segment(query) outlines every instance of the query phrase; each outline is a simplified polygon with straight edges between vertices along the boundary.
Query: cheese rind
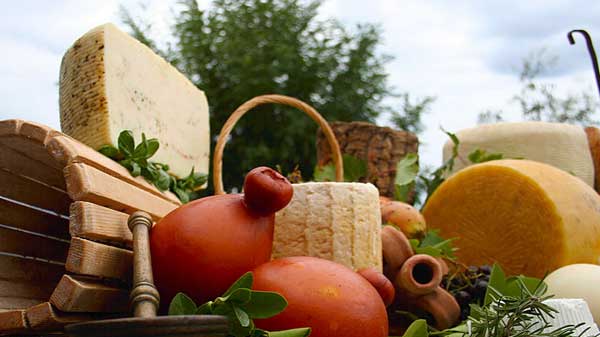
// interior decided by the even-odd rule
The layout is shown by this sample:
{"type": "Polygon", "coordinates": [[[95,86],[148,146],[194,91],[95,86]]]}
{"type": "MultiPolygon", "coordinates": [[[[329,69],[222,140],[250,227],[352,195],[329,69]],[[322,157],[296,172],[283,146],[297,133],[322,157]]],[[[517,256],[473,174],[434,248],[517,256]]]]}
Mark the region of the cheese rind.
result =
{"type": "Polygon", "coordinates": [[[276,214],[273,250],[273,258],[293,256],[312,256],[332,260],[355,270],[372,267],[382,271],[381,220],[378,189],[370,184],[356,183],[311,183],[293,184],[294,195],[289,205],[276,214]]]}
{"type": "Polygon", "coordinates": [[[147,47],[111,24],[106,24],[92,30],[76,41],[63,57],[60,74],[60,104],[61,126],[63,132],[95,149],[107,144],[116,146],[119,133],[124,130],[131,130],[139,143],[142,131],[149,138],[158,138],[161,147],[151,160],[170,165],[170,173],[180,177],[187,176],[193,168],[198,172],[208,173],[210,144],[208,106],[205,95],[177,70],[147,47]]]}
{"type": "Polygon", "coordinates": [[[459,260],[468,265],[481,265],[497,262],[510,274],[522,274],[539,277],[564,265],[575,263],[596,263],[600,255],[600,196],[581,180],[568,173],[546,164],[525,160],[497,160],[468,167],[455,174],[442,183],[429,199],[423,211],[429,228],[440,229],[440,235],[447,238],[456,238],[455,243],[459,260]]]}
{"type": "MultiPolygon", "coordinates": [[[[518,122],[516,123],[500,123],[483,125],[468,129],[462,130],[456,133],[460,143],[458,147],[458,158],[455,163],[452,173],[457,172],[471,164],[467,157],[471,152],[478,149],[487,151],[489,153],[500,153],[506,158],[521,158],[545,163],[556,167],[573,174],[591,186],[594,187],[594,166],[589,147],[586,133],[583,128],[577,126],[557,123],[535,122],[518,122]]],[[[449,139],[444,146],[443,153],[444,162],[452,156],[453,143],[449,139]]]]}

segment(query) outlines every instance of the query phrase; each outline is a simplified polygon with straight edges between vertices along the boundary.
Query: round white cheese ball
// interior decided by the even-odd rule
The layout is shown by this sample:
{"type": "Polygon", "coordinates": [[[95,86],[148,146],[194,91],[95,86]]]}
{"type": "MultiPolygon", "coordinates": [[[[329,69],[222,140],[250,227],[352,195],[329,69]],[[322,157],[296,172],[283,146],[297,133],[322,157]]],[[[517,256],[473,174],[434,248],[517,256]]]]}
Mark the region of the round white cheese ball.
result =
{"type": "Polygon", "coordinates": [[[549,274],[545,280],[548,286],[548,294],[554,295],[554,298],[579,298],[583,299],[587,302],[596,323],[600,325],[600,292],[598,288],[600,285],[600,265],[586,264],[572,264],[560,268],[549,274]]]}

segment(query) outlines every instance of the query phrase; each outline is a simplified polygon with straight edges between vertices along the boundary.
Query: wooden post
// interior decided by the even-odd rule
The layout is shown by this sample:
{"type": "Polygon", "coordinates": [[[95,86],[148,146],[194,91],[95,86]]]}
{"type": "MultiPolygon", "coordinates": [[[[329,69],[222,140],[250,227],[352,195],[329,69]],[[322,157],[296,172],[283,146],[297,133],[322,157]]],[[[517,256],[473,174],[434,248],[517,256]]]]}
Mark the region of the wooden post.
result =
{"type": "Polygon", "coordinates": [[[133,234],[134,265],[133,280],[133,288],[131,294],[131,304],[135,317],[151,318],[156,316],[160,299],[158,291],[154,285],[151,263],[151,256],[149,244],[149,232],[152,226],[152,218],[148,213],[140,211],[136,211],[128,218],[128,225],[133,234]]]}

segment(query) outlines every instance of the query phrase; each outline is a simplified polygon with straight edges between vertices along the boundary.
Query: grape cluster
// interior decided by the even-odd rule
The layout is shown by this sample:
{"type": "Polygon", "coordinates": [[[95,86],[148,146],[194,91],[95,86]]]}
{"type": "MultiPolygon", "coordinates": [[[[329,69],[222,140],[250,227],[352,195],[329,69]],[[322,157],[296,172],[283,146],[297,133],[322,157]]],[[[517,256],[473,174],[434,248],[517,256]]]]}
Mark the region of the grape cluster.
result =
{"type": "Polygon", "coordinates": [[[445,276],[442,282],[442,286],[454,296],[458,303],[461,309],[461,321],[467,318],[470,312],[469,304],[483,304],[483,303],[490,278],[491,268],[488,264],[481,266],[470,266],[466,268],[462,268],[445,276]]]}

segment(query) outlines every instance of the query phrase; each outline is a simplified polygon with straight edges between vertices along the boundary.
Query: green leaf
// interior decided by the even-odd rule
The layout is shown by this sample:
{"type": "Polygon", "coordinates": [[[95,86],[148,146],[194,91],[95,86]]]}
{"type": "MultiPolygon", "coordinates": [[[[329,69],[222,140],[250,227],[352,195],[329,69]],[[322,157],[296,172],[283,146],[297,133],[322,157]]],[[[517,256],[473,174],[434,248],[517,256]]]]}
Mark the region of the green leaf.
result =
{"type": "Polygon", "coordinates": [[[195,313],[197,315],[206,315],[213,314],[212,306],[213,302],[212,301],[208,301],[210,302],[205,303],[198,307],[195,313]]]}
{"type": "Polygon", "coordinates": [[[155,182],[156,187],[161,191],[168,190],[171,182],[171,177],[168,173],[161,169],[157,171],[158,175],[158,176],[155,182]]]}
{"type": "Polygon", "coordinates": [[[317,166],[314,171],[314,175],[313,180],[317,182],[332,182],[336,180],[335,177],[335,168],[333,164],[326,164],[328,165],[321,166],[317,166]]]}
{"type": "Polygon", "coordinates": [[[130,157],[133,155],[135,148],[133,133],[129,130],[124,130],[119,134],[118,141],[118,149],[119,149],[121,153],[123,153],[125,157],[130,157]]]}
{"type": "Polygon", "coordinates": [[[250,289],[244,288],[239,288],[234,290],[231,294],[226,297],[225,297],[227,302],[228,301],[234,304],[238,305],[242,305],[248,303],[250,300],[252,295],[252,291],[250,289]]]}
{"type": "Polygon", "coordinates": [[[442,256],[452,260],[456,258],[454,254],[456,249],[452,244],[453,239],[445,239],[438,235],[439,230],[429,230],[421,241],[415,240],[410,240],[411,245],[417,245],[412,247],[416,254],[425,254],[433,256],[438,257],[442,256]]]}
{"type": "Polygon", "coordinates": [[[147,140],[145,135],[146,134],[142,133],[142,139],[141,143],[136,146],[132,157],[136,159],[145,159],[147,154],[148,148],[147,140]]]}
{"type": "Polygon", "coordinates": [[[415,179],[418,173],[419,168],[418,161],[418,155],[414,153],[409,153],[402,159],[398,163],[396,167],[396,175],[394,183],[397,185],[406,185],[412,183],[415,179]]]}
{"type": "Polygon", "coordinates": [[[169,306],[168,315],[191,315],[196,314],[197,309],[196,305],[193,300],[183,293],[178,293],[172,300],[169,306]]]}
{"type": "Polygon", "coordinates": [[[246,312],[238,307],[234,305],[233,306],[233,310],[237,319],[242,327],[249,327],[250,325],[250,318],[246,312]]]}
{"type": "Polygon", "coordinates": [[[344,180],[347,182],[358,182],[362,178],[367,178],[367,162],[356,157],[348,154],[343,154],[344,176],[344,180]]]}
{"type": "Polygon", "coordinates": [[[113,146],[109,145],[103,145],[98,151],[104,155],[112,159],[118,159],[122,157],[122,156],[119,150],[113,146]]]}
{"type": "Polygon", "coordinates": [[[268,318],[277,315],[285,309],[287,305],[287,302],[283,296],[275,292],[253,291],[249,302],[240,306],[242,308],[248,313],[251,318],[259,318],[257,319],[268,318]]]}
{"type": "Polygon", "coordinates": [[[476,149],[468,155],[468,159],[473,163],[481,163],[490,161],[495,160],[499,160],[504,158],[503,154],[499,153],[488,153],[484,150],[478,149],[476,149]]]}
{"type": "Polygon", "coordinates": [[[305,337],[310,336],[311,332],[311,328],[298,328],[294,329],[280,331],[268,332],[267,336],[272,337],[305,337]]]}
{"type": "Polygon", "coordinates": [[[252,272],[248,272],[244,274],[239,278],[239,279],[235,281],[223,295],[222,297],[226,297],[230,295],[236,290],[242,288],[251,289],[253,282],[253,276],[252,272]]]}
{"type": "Polygon", "coordinates": [[[494,291],[496,291],[501,294],[506,293],[507,284],[506,283],[506,277],[502,269],[498,264],[493,264],[492,270],[490,274],[490,278],[484,299],[484,305],[488,305],[493,302],[495,296],[494,291]]]}
{"type": "Polygon", "coordinates": [[[403,335],[402,337],[429,337],[428,327],[427,324],[426,320],[422,319],[419,319],[415,321],[411,323],[411,324],[403,335]]]}
{"type": "Polygon", "coordinates": [[[141,173],[141,166],[136,162],[132,161],[131,164],[131,169],[130,171],[132,176],[135,177],[139,176],[141,173]]]}
{"type": "Polygon", "coordinates": [[[148,159],[152,157],[158,150],[160,146],[159,142],[156,138],[152,138],[147,140],[147,144],[146,157],[144,158],[148,159]]]}

